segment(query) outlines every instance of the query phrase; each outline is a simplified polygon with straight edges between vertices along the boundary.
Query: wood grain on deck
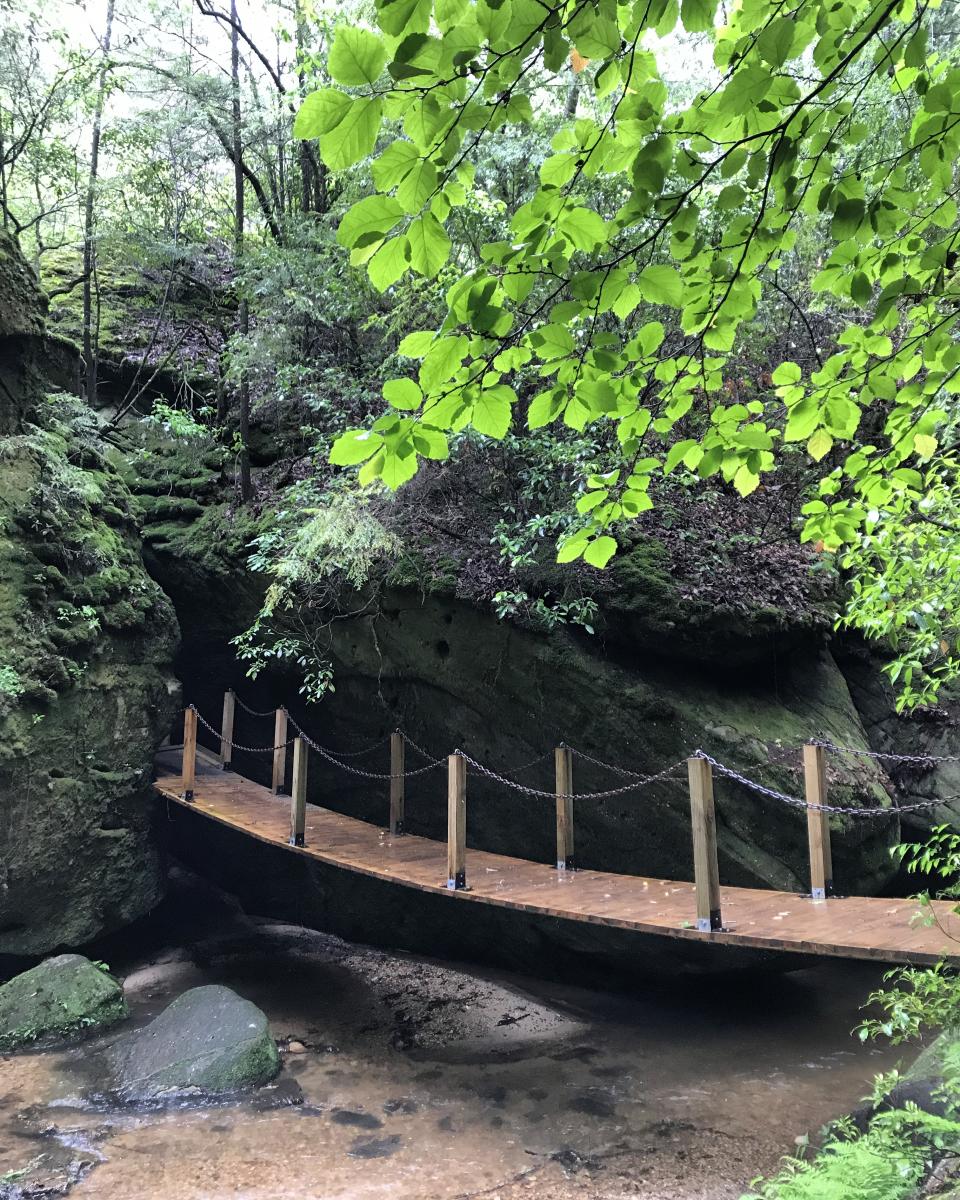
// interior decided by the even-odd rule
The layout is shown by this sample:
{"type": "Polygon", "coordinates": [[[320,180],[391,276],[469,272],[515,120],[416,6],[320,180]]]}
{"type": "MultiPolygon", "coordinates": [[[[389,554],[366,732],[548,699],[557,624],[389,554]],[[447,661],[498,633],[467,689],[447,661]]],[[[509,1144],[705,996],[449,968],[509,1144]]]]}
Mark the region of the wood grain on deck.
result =
{"type": "Polygon", "coordinates": [[[920,906],[914,900],[861,897],[816,901],[790,893],[739,887],[721,887],[723,930],[704,934],[692,927],[697,917],[694,884],[590,870],[560,872],[550,865],[467,848],[465,892],[447,890],[447,844],[413,835],[391,836],[386,829],[312,805],[307,806],[304,847],[289,846],[290,799],[234,774],[198,764],[194,802],[183,802],[181,777],[160,766],[155,787],[161,796],[252,837],[333,866],[424,891],[443,893],[451,903],[488,904],[580,922],[598,924],[666,937],[704,940],[755,949],[928,965],[947,957],[960,957],[960,922],[946,902],[935,906],[940,925],[927,926],[916,921],[920,906]]]}

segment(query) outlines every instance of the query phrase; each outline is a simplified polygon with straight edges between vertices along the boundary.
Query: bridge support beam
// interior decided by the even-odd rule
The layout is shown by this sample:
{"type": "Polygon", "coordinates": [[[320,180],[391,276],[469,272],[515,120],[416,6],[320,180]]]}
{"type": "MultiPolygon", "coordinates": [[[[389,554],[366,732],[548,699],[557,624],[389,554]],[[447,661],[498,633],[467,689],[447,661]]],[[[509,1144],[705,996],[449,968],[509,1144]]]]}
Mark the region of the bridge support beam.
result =
{"type": "Polygon", "coordinates": [[[234,690],[230,689],[224,692],[222,719],[220,750],[220,758],[222,770],[231,770],[235,718],[236,696],[234,690]]]}
{"type": "Polygon", "coordinates": [[[273,761],[272,774],[272,792],[276,795],[283,793],[285,783],[287,752],[287,712],[285,708],[277,708],[275,716],[273,761]]]}
{"type": "Polygon", "coordinates": [[[572,870],[574,866],[573,786],[573,766],[571,749],[566,746],[555,747],[556,811],[557,861],[557,870],[572,870]]]}
{"type": "Polygon", "coordinates": [[[182,797],[185,801],[192,802],[194,798],[197,750],[197,714],[195,709],[191,706],[184,711],[184,728],[182,766],[182,780],[183,786],[182,797]]]}
{"type": "Polygon", "coordinates": [[[309,749],[304,739],[298,736],[293,743],[293,770],[291,792],[291,827],[289,841],[291,845],[301,847],[305,845],[306,792],[309,749]]]}
{"type": "Polygon", "coordinates": [[[722,926],[718,859],[712,771],[711,765],[706,759],[696,756],[688,759],[688,771],[691,806],[695,883],[697,910],[697,930],[704,932],[719,931],[722,926]]]}
{"type": "Polygon", "coordinates": [[[466,761],[459,753],[448,756],[448,819],[447,888],[451,890],[461,890],[466,888],[465,864],[466,830],[466,761]]]}
{"type": "Polygon", "coordinates": [[[390,734],[390,757],[389,828],[391,835],[398,836],[404,834],[404,815],[405,793],[404,784],[405,742],[402,732],[396,731],[390,734]]]}
{"type": "Polygon", "coordinates": [[[827,790],[825,752],[822,746],[807,744],[803,747],[805,794],[807,805],[807,821],[810,867],[811,897],[815,900],[824,900],[833,894],[832,855],[828,814],[822,807],[827,801],[827,790]]]}

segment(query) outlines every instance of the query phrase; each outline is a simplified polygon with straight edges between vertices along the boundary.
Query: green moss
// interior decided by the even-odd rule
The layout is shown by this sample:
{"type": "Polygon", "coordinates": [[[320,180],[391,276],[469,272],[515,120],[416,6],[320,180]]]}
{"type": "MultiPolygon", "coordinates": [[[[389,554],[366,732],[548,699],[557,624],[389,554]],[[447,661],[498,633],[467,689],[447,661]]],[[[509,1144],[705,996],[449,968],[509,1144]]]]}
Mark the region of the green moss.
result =
{"type": "Polygon", "coordinates": [[[128,1015],[122,988],[114,978],[83,957],[76,955],[61,955],[44,962],[0,987],[0,1054],[36,1042],[60,1041],[80,1034],[104,1030],[128,1015]]]}
{"type": "Polygon", "coordinates": [[[616,611],[642,616],[648,619],[652,627],[669,627],[672,623],[679,600],[677,585],[670,572],[669,556],[664,548],[652,538],[642,536],[629,551],[614,560],[612,568],[612,585],[615,590],[607,606],[616,611]]]}

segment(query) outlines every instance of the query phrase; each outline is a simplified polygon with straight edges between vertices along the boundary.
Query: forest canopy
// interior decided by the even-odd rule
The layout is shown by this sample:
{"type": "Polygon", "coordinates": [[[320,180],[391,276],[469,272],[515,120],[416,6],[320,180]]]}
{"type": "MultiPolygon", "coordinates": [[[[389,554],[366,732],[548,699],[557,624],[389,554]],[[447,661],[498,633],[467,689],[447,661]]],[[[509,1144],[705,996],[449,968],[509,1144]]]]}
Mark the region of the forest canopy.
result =
{"type": "Polygon", "coordinates": [[[951,402],[959,383],[956,164],[960,135],[960,72],[931,36],[932,3],[752,0],[724,10],[713,0],[543,3],[539,0],[385,0],[376,7],[376,30],[341,26],[327,62],[335,84],[306,97],[294,132],[318,140],[326,165],[339,171],[371,154],[375,192],[351,206],[337,236],[382,291],[409,273],[435,277],[453,252],[445,225],[474,187],[476,157],[511,124],[528,125],[550,108],[563,114],[533,193],[510,213],[508,236],[480,246],[480,262],[446,290],[446,315],[437,329],[410,331],[399,348],[419,369],[383,384],[387,410],[369,427],[343,434],[331,458],[395,489],[415,474],[420,458],[445,458],[450,434],[469,426],[491,438],[505,436],[521,395],[530,430],[559,421],[575,430],[608,422],[617,440],[577,504],[584,521],[561,540],[558,558],[605,566],[617,549],[617,527],[651,507],[651,477],[683,468],[704,479],[717,474],[746,496],[799,445],[822,468],[817,495],[805,503],[802,538],[829,552],[851,547],[880,561],[887,578],[860,578],[854,621],[877,632],[890,623],[890,588],[923,588],[925,572],[941,578],[946,564],[938,531],[952,524],[956,468],[950,434],[951,402]],[[800,239],[820,245],[811,289],[839,306],[844,323],[827,347],[812,334],[813,370],[787,359],[772,370],[770,394],[731,398],[730,361],[767,288],[776,290],[800,239]],[[704,88],[683,106],[663,82],[657,61],[681,28],[713,41],[713,68],[704,88]]]}
{"type": "Polygon", "coordinates": [[[956,469],[958,160],[960,96],[955,5],[812,0],[640,0],[633,4],[507,0],[393,0],[327,8],[306,0],[250,5],[209,0],[101,1],[88,5],[0,5],[0,204],[5,229],[18,237],[51,296],[50,329],[79,343],[83,392],[111,430],[143,418],[183,439],[212,438],[232,457],[239,503],[255,515],[253,565],[278,579],[248,652],[302,655],[290,613],[330,602],[336,577],[360,588],[384,563],[455,580],[459,596],[491,605],[500,617],[593,628],[603,575],[645,537],[668,549],[671,572],[681,563],[697,603],[799,606],[798,571],[841,580],[833,615],[883,646],[902,704],[930,703],[960,668],[960,483],[956,469]],[[258,438],[268,425],[282,459],[266,468],[258,438]]]}

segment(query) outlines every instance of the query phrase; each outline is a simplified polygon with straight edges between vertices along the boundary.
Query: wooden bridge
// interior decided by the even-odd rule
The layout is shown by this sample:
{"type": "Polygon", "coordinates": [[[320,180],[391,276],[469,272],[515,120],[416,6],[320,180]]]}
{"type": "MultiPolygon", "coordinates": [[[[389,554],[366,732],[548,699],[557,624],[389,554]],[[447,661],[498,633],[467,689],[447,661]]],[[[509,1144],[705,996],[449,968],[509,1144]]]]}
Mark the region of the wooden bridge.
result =
{"type": "MultiPolygon", "coordinates": [[[[924,924],[916,900],[869,897],[832,898],[828,814],[835,809],[826,803],[825,745],[804,746],[806,797],[801,801],[764,788],[771,795],[806,808],[811,866],[811,894],[803,895],[762,889],[720,886],[713,797],[714,770],[743,779],[701,752],[653,777],[635,776],[640,787],[685,767],[690,789],[695,882],[682,882],[574,868],[572,755],[569,746],[555,750],[556,793],[527,792],[555,799],[557,818],[557,866],[466,848],[467,767],[504,779],[458,750],[447,758],[447,843],[403,833],[405,740],[401,733],[392,734],[390,775],[354,771],[385,782],[384,811],[390,818],[383,828],[306,802],[307,761],[311,748],[348,770],[352,769],[302,732],[288,740],[286,709],[276,710],[274,746],[256,748],[273,756],[273,788],[264,787],[231,771],[235,695],[226,693],[221,729],[198,717],[220,741],[219,757],[197,746],[198,713],[191,707],[185,712],[183,748],[172,748],[160,759],[155,787],[161,797],[251,838],[332,867],[422,892],[446,895],[450,904],[486,905],[667,939],[690,939],[754,950],[928,965],[960,957],[960,919],[949,902],[934,902],[924,924]],[[294,746],[291,796],[282,796],[288,746],[294,746]]],[[[880,809],[875,815],[890,817],[892,810],[880,809]]]]}

